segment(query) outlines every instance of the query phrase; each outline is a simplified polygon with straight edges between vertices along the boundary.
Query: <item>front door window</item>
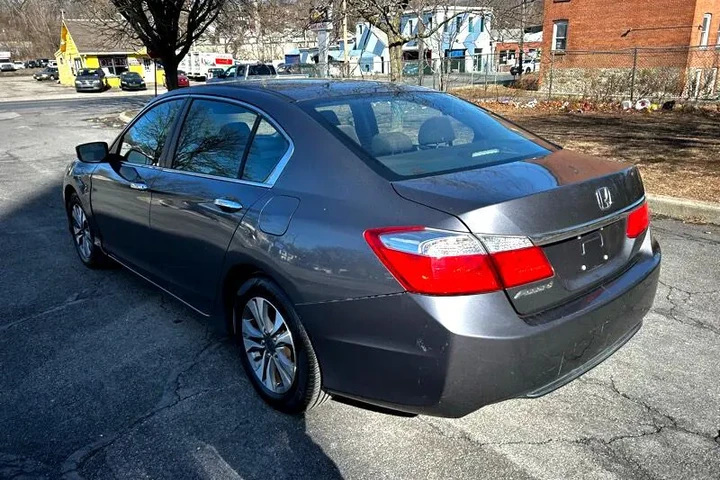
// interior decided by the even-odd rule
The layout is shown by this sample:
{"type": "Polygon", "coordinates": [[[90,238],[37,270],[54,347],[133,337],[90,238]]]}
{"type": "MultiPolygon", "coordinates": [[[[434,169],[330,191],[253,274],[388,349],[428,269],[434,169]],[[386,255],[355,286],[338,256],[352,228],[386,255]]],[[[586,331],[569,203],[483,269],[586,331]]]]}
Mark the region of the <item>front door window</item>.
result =
{"type": "Polygon", "coordinates": [[[125,133],[120,143],[120,148],[119,152],[126,162],[138,165],[157,165],[169,133],[179,112],[182,108],[184,102],[182,98],[161,103],[146,111],[125,133]]]}

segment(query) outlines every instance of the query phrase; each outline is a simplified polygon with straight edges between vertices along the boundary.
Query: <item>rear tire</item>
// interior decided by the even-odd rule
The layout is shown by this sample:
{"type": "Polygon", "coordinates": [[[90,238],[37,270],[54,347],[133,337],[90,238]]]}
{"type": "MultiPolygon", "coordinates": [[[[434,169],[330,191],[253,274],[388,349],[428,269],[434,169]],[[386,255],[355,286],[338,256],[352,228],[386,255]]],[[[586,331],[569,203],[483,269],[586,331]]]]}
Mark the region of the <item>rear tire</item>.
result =
{"type": "Polygon", "coordinates": [[[243,284],[237,292],[232,310],[231,333],[235,339],[240,351],[241,362],[246,373],[256,391],[264,401],[277,410],[290,414],[300,414],[325,402],[330,397],[322,389],[322,378],[319,364],[310,340],[289,298],[273,281],[260,277],[255,277],[243,284]]]}
{"type": "Polygon", "coordinates": [[[67,211],[69,229],[76,252],[84,265],[91,269],[108,268],[112,267],[115,263],[95,244],[96,235],[93,227],[87,216],[80,200],[76,193],[72,193],[66,205],[67,211]]]}

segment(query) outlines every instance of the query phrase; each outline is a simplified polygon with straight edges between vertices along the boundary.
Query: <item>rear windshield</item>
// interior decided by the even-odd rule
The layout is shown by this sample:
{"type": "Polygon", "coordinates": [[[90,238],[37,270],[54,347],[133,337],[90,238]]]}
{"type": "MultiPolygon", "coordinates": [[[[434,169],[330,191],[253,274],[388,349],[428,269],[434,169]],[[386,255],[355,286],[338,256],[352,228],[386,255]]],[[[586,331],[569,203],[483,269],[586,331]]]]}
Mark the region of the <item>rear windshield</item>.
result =
{"type": "Polygon", "coordinates": [[[303,106],[328,128],[333,129],[347,141],[355,144],[373,159],[381,174],[391,180],[428,176],[544,156],[550,153],[553,146],[469,103],[447,94],[428,92],[402,92],[397,94],[334,98],[330,100],[304,102],[303,106]]]}

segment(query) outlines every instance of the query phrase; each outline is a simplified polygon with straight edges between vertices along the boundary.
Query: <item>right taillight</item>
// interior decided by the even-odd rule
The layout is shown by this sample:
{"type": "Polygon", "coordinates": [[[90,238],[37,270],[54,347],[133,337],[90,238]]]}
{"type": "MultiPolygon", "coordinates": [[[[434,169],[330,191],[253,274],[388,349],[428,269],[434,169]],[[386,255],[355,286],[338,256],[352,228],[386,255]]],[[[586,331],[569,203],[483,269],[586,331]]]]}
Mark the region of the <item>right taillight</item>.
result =
{"type": "Polygon", "coordinates": [[[553,271],[541,249],[535,246],[526,237],[481,237],[483,243],[471,234],[436,230],[423,227],[391,227],[367,230],[364,235],[366,240],[377,256],[404,288],[410,292],[437,295],[484,293],[517,286],[550,277],[553,271]]]}
{"type": "Polygon", "coordinates": [[[631,238],[635,238],[642,234],[649,226],[650,218],[649,208],[647,202],[643,202],[641,206],[632,211],[627,217],[626,232],[627,237],[631,238]]]}

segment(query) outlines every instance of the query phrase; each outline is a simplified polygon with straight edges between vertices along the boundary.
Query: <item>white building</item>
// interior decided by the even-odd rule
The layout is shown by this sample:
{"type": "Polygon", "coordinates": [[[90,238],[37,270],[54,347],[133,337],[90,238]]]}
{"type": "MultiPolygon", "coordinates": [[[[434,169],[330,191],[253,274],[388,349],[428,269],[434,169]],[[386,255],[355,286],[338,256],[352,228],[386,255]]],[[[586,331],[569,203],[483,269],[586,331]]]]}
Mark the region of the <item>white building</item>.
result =
{"type": "MultiPolygon", "coordinates": [[[[482,71],[490,66],[485,61],[492,52],[493,41],[490,34],[492,11],[488,8],[453,6],[424,12],[425,31],[431,31],[441,25],[436,31],[423,41],[426,58],[433,64],[440,59],[451,58],[450,66],[452,70],[461,72],[482,71]]],[[[371,27],[367,22],[357,23],[355,34],[356,42],[350,54],[352,65],[358,65],[363,72],[388,73],[390,59],[387,36],[375,27],[371,27]]],[[[401,19],[401,27],[404,35],[410,37],[418,33],[419,19],[417,13],[408,13],[401,19]]],[[[402,47],[404,60],[419,60],[418,42],[414,40],[407,43],[402,47]]]]}

